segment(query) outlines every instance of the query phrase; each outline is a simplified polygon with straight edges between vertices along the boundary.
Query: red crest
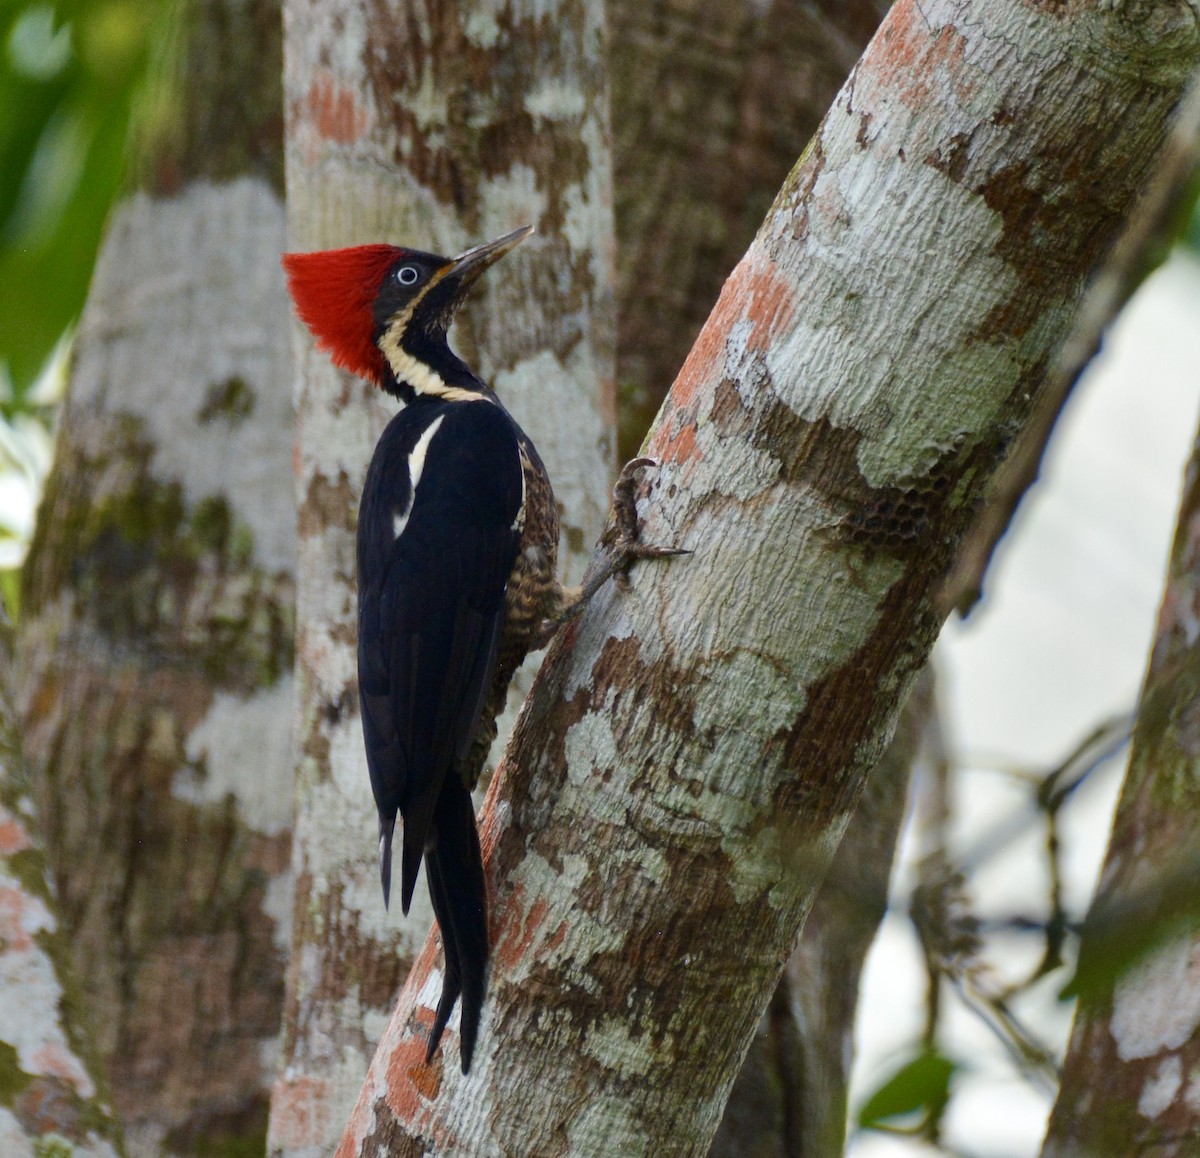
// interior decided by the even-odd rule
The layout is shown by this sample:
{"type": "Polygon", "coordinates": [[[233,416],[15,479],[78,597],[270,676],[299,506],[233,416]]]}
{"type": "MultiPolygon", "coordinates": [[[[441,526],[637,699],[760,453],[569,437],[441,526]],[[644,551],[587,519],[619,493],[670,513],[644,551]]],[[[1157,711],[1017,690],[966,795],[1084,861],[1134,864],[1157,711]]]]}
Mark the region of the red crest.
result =
{"type": "Polygon", "coordinates": [[[314,335],[318,347],[329,354],[334,364],[379,385],[384,377],[385,361],[373,338],[374,328],[373,307],[388,271],[407,251],[386,244],[370,244],[334,250],[283,254],[282,261],[296,314],[314,335]]]}

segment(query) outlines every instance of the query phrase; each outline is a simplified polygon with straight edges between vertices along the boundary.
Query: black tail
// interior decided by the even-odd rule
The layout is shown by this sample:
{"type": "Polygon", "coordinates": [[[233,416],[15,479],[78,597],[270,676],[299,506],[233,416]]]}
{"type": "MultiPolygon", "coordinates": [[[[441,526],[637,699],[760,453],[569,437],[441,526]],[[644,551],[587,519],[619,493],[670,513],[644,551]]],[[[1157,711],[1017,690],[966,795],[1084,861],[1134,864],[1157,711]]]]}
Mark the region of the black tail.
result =
{"type": "Polygon", "coordinates": [[[430,893],[443,942],[445,967],[443,987],[428,1045],[426,1062],[431,1060],[455,1005],[461,994],[460,1054],[463,1074],[468,1073],[477,1036],[486,983],[486,968],[488,952],[486,886],[471,796],[456,773],[446,778],[433,816],[432,839],[426,849],[425,862],[430,893]]]}
{"type": "Polygon", "coordinates": [[[387,817],[380,813],[380,866],[381,880],[385,909],[389,906],[392,869],[392,847],[396,815],[394,811],[387,817]]]}

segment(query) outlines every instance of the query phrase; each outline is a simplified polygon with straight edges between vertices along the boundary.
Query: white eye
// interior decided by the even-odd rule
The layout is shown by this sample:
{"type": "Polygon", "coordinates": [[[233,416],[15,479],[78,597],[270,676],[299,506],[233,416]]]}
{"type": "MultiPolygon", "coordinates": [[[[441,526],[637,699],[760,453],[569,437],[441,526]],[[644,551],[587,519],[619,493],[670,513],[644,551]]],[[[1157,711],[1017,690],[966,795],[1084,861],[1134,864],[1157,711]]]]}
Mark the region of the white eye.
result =
{"type": "Polygon", "coordinates": [[[420,274],[418,268],[412,265],[405,265],[396,270],[395,276],[398,283],[404,286],[412,286],[419,280],[420,274]]]}

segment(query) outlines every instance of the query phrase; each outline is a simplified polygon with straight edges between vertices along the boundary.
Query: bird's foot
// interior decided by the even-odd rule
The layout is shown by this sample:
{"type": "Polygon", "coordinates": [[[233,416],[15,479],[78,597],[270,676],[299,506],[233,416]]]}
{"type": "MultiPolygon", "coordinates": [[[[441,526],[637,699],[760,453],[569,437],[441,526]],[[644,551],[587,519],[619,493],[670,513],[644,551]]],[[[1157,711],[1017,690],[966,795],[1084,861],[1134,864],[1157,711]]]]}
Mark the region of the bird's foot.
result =
{"type": "Polygon", "coordinates": [[[630,589],[628,573],[634,562],[644,559],[662,559],[692,553],[686,549],[642,543],[639,538],[636,505],[636,492],[642,471],[658,465],[654,459],[642,457],[631,460],[623,469],[614,488],[613,517],[601,540],[606,555],[599,567],[587,577],[582,587],[563,590],[559,614],[544,622],[534,647],[544,646],[561,626],[580,612],[608,579],[613,578],[622,592],[630,589]]]}
{"type": "MultiPolygon", "coordinates": [[[[622,592],[630,590],[629,569],[637,560],[668,558],[691,553],[685,549],[661,545],[642,543],[640,539],[636,506],[636,493],[643,471],[660,465],[653,458],[640,457],[632,460],[623,468],[614,487],[612,524],[602,540],[609,553],[609,558],[591,592],[599,588],[608,577],[612,577],[622,592]]],[[[585,599],[590,596],[585,586],[585,599]]]]}

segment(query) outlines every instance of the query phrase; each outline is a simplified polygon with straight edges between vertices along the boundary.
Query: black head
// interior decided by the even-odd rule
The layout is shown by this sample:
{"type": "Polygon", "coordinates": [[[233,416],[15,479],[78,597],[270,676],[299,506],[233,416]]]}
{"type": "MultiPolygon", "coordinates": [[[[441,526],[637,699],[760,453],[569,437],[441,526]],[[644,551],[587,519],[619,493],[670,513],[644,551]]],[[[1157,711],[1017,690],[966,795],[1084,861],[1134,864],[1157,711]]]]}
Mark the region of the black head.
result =
{"type": "Polygon", "coordinates": [[[483,272],[533,233],[533,226],[526,226],[491,242],[472,248],[454,258],[401,249],[383,278],[373,305],[374,341],[387,365],[383,388],[410,401],[417,395],[453,396],[464,391],[477,394],[488,389],[448,347],[447,332],[458,309],[483,272]]]}

